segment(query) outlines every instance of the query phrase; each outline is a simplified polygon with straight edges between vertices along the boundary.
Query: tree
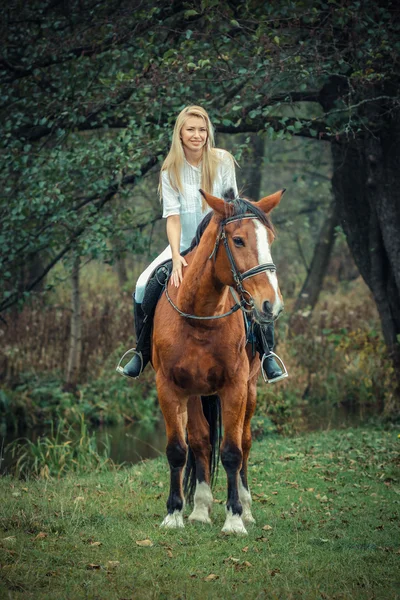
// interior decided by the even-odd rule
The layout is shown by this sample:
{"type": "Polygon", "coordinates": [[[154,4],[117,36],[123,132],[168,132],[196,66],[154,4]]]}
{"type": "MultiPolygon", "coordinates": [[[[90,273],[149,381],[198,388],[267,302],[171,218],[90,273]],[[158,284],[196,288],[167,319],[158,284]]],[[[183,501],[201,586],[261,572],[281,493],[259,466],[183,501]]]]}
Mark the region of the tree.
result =
{"type": "MultiPolygon", "coordinates": [[[[334,187],[339,218],[358,267],[373,293],[381,315],[385,339],[397,367],[400,363],[399,276],[399,218],[397,196],[399,129],[399,14],[392,0],[369,1],[341,0],[258,2],[254,0],[222,3],[211,0],[166,3],[146,2],[72,0],[68,3],[35,0],[17,9],[9,8],[4,26],[0,79],[2,86],[2,173],[5,197],[0,209],[2,222],[1,241],[5,253],[0,265],[1,278],[5,283],[0,309],[4,310],[22,296],[14,281],[14,271],[39,251],[46,257],[42,277],[84,237],[87,251],[99,256],[108,255],[107,238],[118,233],[128,218],[137,225],[134,203],[128,202],[131,188],[165,155],[172,121],[184,104],[197,103],[207,107],[220,133],[261,132],[270,140],[304,136],[330,143],[335,168],[334,187]],[[127,207],[122,215],[113,210],[116,195],[124,198],[127,207]]],[[[126,244],[133,247],[138,239],[126,234],[126,244]]]]}
{"type": "Polygon", "coordinates": [[[315,246],[312,260],[305,280],[294,307],[292,316],[295,317],[297,312],[307,309],[312,311],[317,303],[329,262],[335,239],[335,231],[338,221],[335,202],[332,202],[327,215],[323,223],[315,246]]]}
{"type": "Polygon", "coordinates": [[[73,260],[71,279],[71,315],[70,338],[70,343],[68,361],[65,378],[65,383],[64,387],[65,391],[71,391],[75,392],[79,381],[82,349],[82,321],[81,312],[80,289],[80,258],[77,252],[73,260]]]}

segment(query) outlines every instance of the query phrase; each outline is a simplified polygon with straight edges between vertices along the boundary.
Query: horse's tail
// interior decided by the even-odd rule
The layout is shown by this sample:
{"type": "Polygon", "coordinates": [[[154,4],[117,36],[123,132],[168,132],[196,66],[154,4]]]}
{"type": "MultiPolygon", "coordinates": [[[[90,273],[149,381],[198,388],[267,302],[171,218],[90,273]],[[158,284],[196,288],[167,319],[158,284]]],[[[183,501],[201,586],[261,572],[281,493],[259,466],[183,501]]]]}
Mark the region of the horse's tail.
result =
{"type": "MultiPolygon", "coordinates": [[[[219,395],[201,396],[203,412],[206,419],[209,425],[209,431],[211,448],[210,457],[210,463],[211,487],[213,486],[218,474],[219,454],[219,450],[222,438],[221,405],[219,395]]],[[[196,470],[194,454],[189,444],[183,485],[186,499],[189,503],[193,502],[194,495],[196,487],[196,470]]]]}

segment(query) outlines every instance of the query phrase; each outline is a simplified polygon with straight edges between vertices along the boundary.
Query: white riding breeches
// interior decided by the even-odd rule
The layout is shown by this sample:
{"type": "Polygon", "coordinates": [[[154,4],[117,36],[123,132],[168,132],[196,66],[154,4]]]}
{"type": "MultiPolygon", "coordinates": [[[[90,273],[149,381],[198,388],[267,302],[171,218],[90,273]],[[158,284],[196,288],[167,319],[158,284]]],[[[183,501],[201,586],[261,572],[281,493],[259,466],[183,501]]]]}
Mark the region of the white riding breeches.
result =
{"type": "Polygon", "coordinates": [[[171,247],[167,245],[167,247],[159,256],[154,259],[151,263],[139,277],[137,281],[134,296],[136,303],[142,303],[144,296],[145,288],[150,277],[153,271],[160,265],[164,262],[172,258],[172,254],[171,247]]]}

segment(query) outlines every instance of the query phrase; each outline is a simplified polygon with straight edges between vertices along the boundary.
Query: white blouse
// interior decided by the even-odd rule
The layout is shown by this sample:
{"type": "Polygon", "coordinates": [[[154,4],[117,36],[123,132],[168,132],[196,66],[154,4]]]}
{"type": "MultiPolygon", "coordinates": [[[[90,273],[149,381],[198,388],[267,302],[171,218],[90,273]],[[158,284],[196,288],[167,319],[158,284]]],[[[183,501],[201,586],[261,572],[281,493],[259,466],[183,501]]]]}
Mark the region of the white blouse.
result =
{"type": "MultiPolygon", "coordinates": [[[[208,205],[203,213],[202,206],[202,197],[199,191],[201,187],[201,165],[195,167],[185,160],[182,170],[181,178],[183,193],[176,192],[171,185],[168,172],[163,170],[161,177],[163,210],[163,218],[175,215],[180,215],[181,229],[180,251],[182,252],[189,247],[199,224],[204,217],[211,209],[208,205]]],[[[217,149],[220,160],[213,186],[212,195],[221,198],[225,192],[231,188],[238,195],[234,164],[227,151],[217,149]]]]}

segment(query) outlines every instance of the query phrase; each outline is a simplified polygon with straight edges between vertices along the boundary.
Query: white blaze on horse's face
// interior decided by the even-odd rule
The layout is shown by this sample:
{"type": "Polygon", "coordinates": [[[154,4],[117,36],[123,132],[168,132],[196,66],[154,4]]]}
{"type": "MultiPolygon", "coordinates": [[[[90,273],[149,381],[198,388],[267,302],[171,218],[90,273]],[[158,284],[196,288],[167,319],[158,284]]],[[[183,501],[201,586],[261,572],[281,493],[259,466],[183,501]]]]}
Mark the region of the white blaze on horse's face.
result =
{"type": "MultiPolygon", "coordinates": [[[[258,264],[273,263],[267,229],[260,221],[254,220],[254,223],[256,235],[258,256],[258,264]]],[[[272,317],[275,318],[279,315],[283,308],[282,298],[279,289],[277,276],[275,271],[268,271],[264,273],[269,280],[274,292],[274,298],[272,303],[271,301],[272,309],[272,317]]]]}

